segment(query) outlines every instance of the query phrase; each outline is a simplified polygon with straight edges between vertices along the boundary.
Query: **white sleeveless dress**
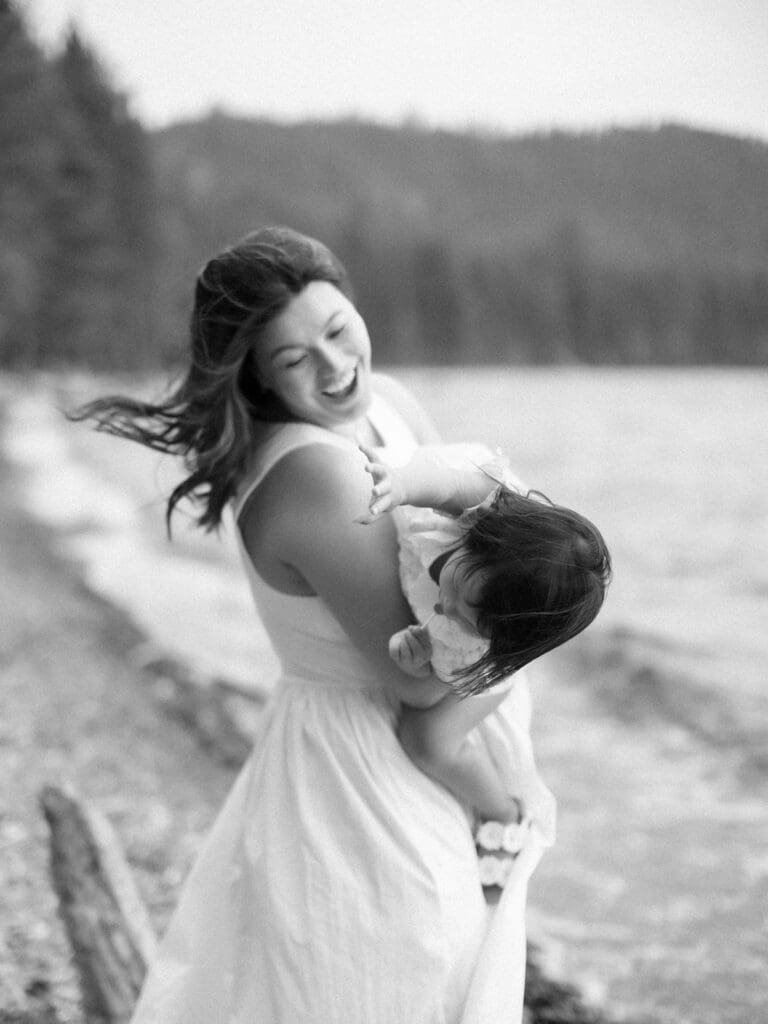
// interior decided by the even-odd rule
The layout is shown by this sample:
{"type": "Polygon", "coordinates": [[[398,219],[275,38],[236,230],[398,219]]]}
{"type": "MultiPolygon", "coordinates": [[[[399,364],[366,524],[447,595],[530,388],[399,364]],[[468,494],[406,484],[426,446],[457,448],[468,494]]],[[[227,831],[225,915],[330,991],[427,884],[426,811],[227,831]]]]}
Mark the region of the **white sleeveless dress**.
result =
{"type": "MultiPolygon", "coordinates": [[[[479,882],[477,859],[467,818],[455,798],[416,769],[399,746],[394,731],[396,715],[369,664],[318,597],[284,595],[263,583],[246,556],[244,561],[259,613],[282,665],[282,675],[264,711],[253,752],[234,785],[189,876],[134,1013],[132,1024],[461,1024],[474,972],[481,985],[474,1000],[482,1015],[465,1019],[490,1024],[498,1017],[485,1015],[484,994],[497,985],[499,969],[491,957],[474,971],[490,922],[479,882]]],[[[349,441],[315,426],[288,423],[274,432],[240,491],[234,513],[273,465],[288,451],[313,443],[355,448],[349,441]]],[[[404,450],[415,445],[406,425],[378,399],[369,417],[386,444],[404,450]]],[[[523,900],[501,938],[504,978],[514,975],[521,1004],[520,952],[509,949],[510,936],[519,946],[524,893],[507,901],[523,900]]],[[[504,1024],[519,1020],[520,1009],[505,1001],[504,1024]]]]}

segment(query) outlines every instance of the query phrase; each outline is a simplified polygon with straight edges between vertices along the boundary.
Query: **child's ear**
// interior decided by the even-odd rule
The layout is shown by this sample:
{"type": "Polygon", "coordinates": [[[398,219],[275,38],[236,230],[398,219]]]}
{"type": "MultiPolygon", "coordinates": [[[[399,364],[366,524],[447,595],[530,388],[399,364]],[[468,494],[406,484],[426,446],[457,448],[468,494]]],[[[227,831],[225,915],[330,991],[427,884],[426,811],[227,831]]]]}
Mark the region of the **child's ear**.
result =
{"type": "Polygon", "coordinates": [[[477,520],[480,513],[491,507],[498,493],[501,488],[499,487],[491,491],[482,502],[463,511],[458,518],[458,523],[465,528],[471,527],[477,520]]]}
{"type": "Polygon", "coordinates": [[[455,521],[462,529],[467,530],[473,525],[477,517],[477,512],[480,506],[475,506],[464,510],[457,516],[455,521]]]}

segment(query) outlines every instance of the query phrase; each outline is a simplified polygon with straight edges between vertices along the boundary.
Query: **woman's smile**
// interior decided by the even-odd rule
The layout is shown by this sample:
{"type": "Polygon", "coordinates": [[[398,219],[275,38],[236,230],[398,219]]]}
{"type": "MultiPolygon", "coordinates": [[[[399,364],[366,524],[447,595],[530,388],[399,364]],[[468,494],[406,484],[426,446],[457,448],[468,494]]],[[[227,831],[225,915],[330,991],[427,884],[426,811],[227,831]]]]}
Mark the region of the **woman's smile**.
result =
{"type": "Polygon", "coordinates": [[[350,397],[356,388],[357,382],[357,365],[351,371],[338,381],[326,386],[322,389],[322,393],[327,397],[333,400],[338,400],[350,397]]]}

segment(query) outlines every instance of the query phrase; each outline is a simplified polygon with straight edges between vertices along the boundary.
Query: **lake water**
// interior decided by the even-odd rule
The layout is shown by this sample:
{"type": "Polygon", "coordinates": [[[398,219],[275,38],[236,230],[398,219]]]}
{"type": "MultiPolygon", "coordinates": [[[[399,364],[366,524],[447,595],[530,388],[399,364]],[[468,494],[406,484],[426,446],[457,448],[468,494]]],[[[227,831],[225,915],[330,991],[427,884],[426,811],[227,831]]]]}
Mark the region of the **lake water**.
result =
{"type": "Polygon", "coordinates": [[[766,741],[768,644],[768,375],[762,370],[561,370],[420,372],[408,380],[448,438],[473,437],[501,446],[526,482],[590,516],[600,527],[613,554],[614,578],[604,610],[582,646],[598,646],[620,633],[634,663],[667,677],[716,693],[723,713],[749,733],[761,716],[760,736],[766,741]]]}
{"type": "MultiPolygon", "coordinates": [[[[536,740],[541,770],[560,802],[560,838],[533,878],[532,903],[562,969],[617,1009],[679,1024],[740,1024],[755,1021],[768,1002],[764,932],[768,891],[768,810],[765,800],[768,736],[768,372],[757,370],[560,369],[410,370],[397,372],[432,414],[446,440],[476,440],[501,448],[524,481],[584,513],[599,525],[612,551],[615,575],[604,610],[590,631],[535,672],[536,740]]],[[[172,546],[164,536],[163,497],[175,479],[175,468],[153,454],[63,422],[56,406],[104,391],[103,382],[73,378],[41,380],[13,394],[5,382],[6,451],[27,468],[26,493],[30,507],[59,530],[92,585],[125,607],[159,644],[194,664],[202,675],[221,674],[267,690],[276,669],[266,638],[254,618],[230,534],[216,541],[178,523],[172,546]]]]}

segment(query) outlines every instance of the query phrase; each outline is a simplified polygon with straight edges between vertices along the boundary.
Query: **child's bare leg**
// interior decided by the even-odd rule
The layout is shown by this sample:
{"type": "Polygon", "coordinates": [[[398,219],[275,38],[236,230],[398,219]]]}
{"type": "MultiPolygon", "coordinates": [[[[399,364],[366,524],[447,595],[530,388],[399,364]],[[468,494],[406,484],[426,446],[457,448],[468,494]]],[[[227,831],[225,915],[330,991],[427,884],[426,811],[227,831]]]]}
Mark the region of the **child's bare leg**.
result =
{"type": "Polygon", "coordinates": [[[509,780],[502,779],[484,746],[471,743],[467,738],[470,731],[502,702],[506,694],[502,692],[463,698],[451,693],[431,708],[403,708],[397,734],[405,750],[420,769],[442,784],[482,818],[504,822],[517,821],[519,814],[519,803],[509,789],[509,780]]]}

